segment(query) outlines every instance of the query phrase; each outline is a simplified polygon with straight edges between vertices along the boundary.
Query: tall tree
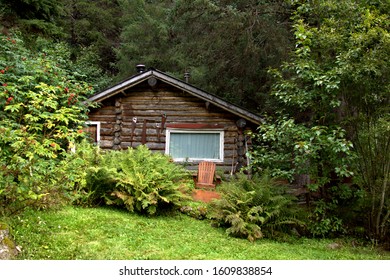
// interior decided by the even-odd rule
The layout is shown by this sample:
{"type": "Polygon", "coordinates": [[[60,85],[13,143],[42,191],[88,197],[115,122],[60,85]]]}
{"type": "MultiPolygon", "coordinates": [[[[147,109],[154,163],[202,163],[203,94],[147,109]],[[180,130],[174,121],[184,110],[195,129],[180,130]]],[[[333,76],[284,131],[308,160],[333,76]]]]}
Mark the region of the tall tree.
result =
{"type": "Polygon", "coordinates": [[[8,29],[17,26],[23,30],[32,33],[43,33],[51,35],[58,35],[62,32],[58,26],[57,21],[62,11],[62,0],[34,0],[36,1],[28,0],[0,0],[0,21],[4,28],[8,29]]]}
{"type": "Polygon", "coordinates": [[[267,75],[267,67],[271,66],[276,67],[287,56],[290,45],[289,24],[289,7],[283,0],[273,1],[269,0],[257,1],[221,1],[207,0],[185,1],[150,1],[140,0],[134,1],[122,0],[122,8],[124,12],[121,45],[118,50],[119,67],[121,78],[133,73],[134,65],[141,63],[172,73],[178,77],[182,78],[185,71],[191,71],[191,82],[213,93],[217,94],[234,102],[254,109],[263,108],[270,85],[267,75]]]}
{"type": "Polygon", "coordinates": [[[315,121],[329,123],[347,120],[347,116],[352,117],[362,113],[367,115],[373,115],[388,102],[389,62],[389,42],[387,38],[389,29],[388,19],[389,15],[381,13],[375,8],[364,3],[368,1],[350,0],[341,2],[328,0],[313,4],[308,1],[298,6],[295,16],[294,32],[296,39],[296,46],[291,62],[284,64],[283,70],[277,73],[278,81],[282,81],[275,84],[274,95],[286,105],[293,106],[293,115],[298,108],[301,112],[311,110],[310,117],[315,121]],[[317,15],[314,21],[312,14],[317,15]]]}
{"type": "Polygon", "coordinates": [[[290,35],[289,6],[283,1],[272,1],[268,0],[256,1],[227,0],[221,1],[205,0],[187,1],[178,0],[170,16],[172,24],[172,33],[174,37],[174,52],[179,54],[182,67],[187,67],[191,69],[193,82],[210,91],[229,99],[234,102],[252,109],[264,108],[265,98],[270,86],[266,68],[278,66],[287,56],[290,45],[290,35]]]}
{"type": "Polygon", "coordinates": [[[116,74],[117,70],[115,66],[116,59],[115,50],[119,43],[121,10],[118,1],[100,0],[71,0],[64,3],[64,14],[62,24],[67,35],[67,38],[72,48],[72,58],[75,60],[85,52],[89,52],[97,55],[97,64],[106,72],[110,74],[116,74]]]}
{"type": "Polygon", "coordinates": [[[171,57],[173,46],[171,42],[171,36],[167,16],[173,2],[168,0],[158,1],[132,0],[121,0],[121,9],[123,12],[121,23],[123,27],[121,34],[121,43],[117,50],[119,74],[119,78],[123,78],[133,74],[137,64],[144,64],[148,67],[152,67],[169,72],[174,72],[178,69],[174,61],[174,57],[171,57]]]}
{"type": "MultiPolygon", "coordinates": [[[[349,0],[341,1],[328,0],[324,1],[301,1],[295,6],[294,25],[294,33],[296,40],[296,46],[289,62],[285,63],[281,69],[273,71],[276,81],[273,88],[273,95],[279,101],[282,119],[289,118],[299,125],[287,139],[283,150],[297,152],[287,157],[294,162],[297,158],[297,154],[306,155],[306,161],[301,161],[300,169],[308,171],[316,182],[311,188],[326,187],[330,190],[337,186],[332,177],[329,167],[339,176],[348,175],[347,169],[351,169],[357,163],[355,178],[366,193],[371,206],[368,217],[369,233],[374,239],[383,239],[389,228],[390,205],[389,176],[390,158],[381,154],[389,151],[389,136],[390,68],[390,36],[389,11],[384,8],[389,2],[377,1],[349,0]],[[346,142],[342,145],[344,139],[353,141],[357,156],[356,161],[350,155],[350,146],[346,142]],[[327,135],[324,142],[318,141],[324,130],[327,135]],[[344,129],[349,133],[334,133],[344,129]],[[337,161],[326,160],[331,157],[337,161]]],[[[284,152],[280,148],[280,137],[266,139],[260,135],[262,151],[267,155],[284,152]],[[279,146],[278,151],[272,149],[279,146]]],[[[283,123],[276,129],[276,133],[291,132],[291,121],[283,123]]],[[[274,135],[275,127],[271,125],[264,135],[274,135]]],[[[329,192],[329,201],[337,201],[329,192]]],[[[339,188],[338,195],[343,194],[339,188]]]]}

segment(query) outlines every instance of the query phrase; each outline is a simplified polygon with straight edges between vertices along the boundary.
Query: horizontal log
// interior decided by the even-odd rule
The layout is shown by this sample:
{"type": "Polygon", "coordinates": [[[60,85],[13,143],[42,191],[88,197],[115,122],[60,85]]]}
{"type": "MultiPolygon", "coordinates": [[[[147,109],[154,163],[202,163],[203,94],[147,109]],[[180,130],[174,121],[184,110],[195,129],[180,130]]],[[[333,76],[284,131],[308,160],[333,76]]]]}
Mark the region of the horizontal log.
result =
{"type": "MultiPolygon", "coordinates": [[[[122,141],[131,142],[141,142],[142,140],[142,135],[133,135],[133,137],[132,139],[130,135],[124,135],[126,136],[121,135],[121,137],[122,141]]],[[[165,146],[165,136],[161,136],[160,139],[160,141],[156,135],[147,135],[146,138],[147,143],[155,142],[156,143],[163,143],[165,146]]]]}
{"type": "Polygon", "coordinates": [[[101,127],[100,131],[100,135],[113,135],[114,131],[112,128],[103,128],[101,127]]]}
{"type": "Polygon", "coordinates": [[[193,103],[204,103],[206,102],[202,100],[195,97],[188,96],[186,97],[180,97],[172,95],[170,96],[143,96],[137,95],[139,96],[135,96],[124,98],[121,105],[131,104],[142,105],[143,105],[145,101],[151,102],[151,104],[157,105],[163,103],[167,102],[167,103],[171,102],[172,103],[182,102],[193,103]]]}
{"type": "Polygon", "coordinates": [[[205,108],[205,102],[193,102],[179,101],[172,99],[173,100],[169,100],[156,104],[150,103],[150,101],[146,100],[128,103],[124,103],[121,107],[125,110],[142,110],[146,108],[150,108],[152,105],[155,110],[163,110],[170,109],[174,111],[182,110],[188,108],[205,108]],[[182,106],[183,107],[178,107],[178,106],[182,106]],[[145,102],[149,102],[149,103],[145,103],[145,102]]]}
{"type": "MultiPolygon", "coordinates": [[[[204,122],[208,123],[213,122],[213,123],[234,125],[236,120],[225,114],[221,114],[194,112],[189,111],[187,112],[182,112],[178,114],[172,114],[172,112],[164,112],[146,111],[141,112],[129,114],[126,113],[119,115],[122,116],[120,119],[125,122],[132,122],[134,117],[138,118],[138,123],[146,119],[153,122],[161,123],[161,117],[164,113],[167,117],[167,123],[195,123],[204,122]]],[[[89,120],[94,121],[101,121],[112,122],[117,120],[118,116],[114,112],[111,114],[90,114],[89,120]]]]}
{"type": "Polygon", "coordinates": [[[105,140],[101,140],[99,143],[100,147],[103,148],[112,148],[114,144],[113,141],[105,140]]]}
{"type": "Polygon", "coordinates": [[[116,120],[116,116],[112,115],[103,115],[93,114],[89,116],[89,121],[93,121],[106,122],[115,122],[116,120]]]}
{"type": "Polygon", "coordinates": [[[166,126],[167,128],[184,129],[223,129],[224,127],[223,125],[217,124],[213,124],[195,123],[168,123],[166,126]]]}
{"type": "MultiPolygon", "coordinates": [[[[144,109],[146,110],[136,111],[124,111],[121,115],[125,117],[154,118],[159,118],[161,119],[162,114],[164,114],[171,119],[184,117],[182,116],[200,117],[207,118],[212,117],[220,119],[224,119],[228,120],[233,121],[233,120],[229,114],[213,113],[208,112],[204,112],[197,110],[187,110],[173,111],[163,110],[159,111],[144,109]]],[[[115,114],[106,114],[109,116],[113,116],[115,114]]],[[[102,115],[104,114],[99,114],[102,115]]]]}
{"type": "Polygon", "coordinates": [[[144,97],[150,96],[161,97],[176,97],[174,98],[183,97],[187,97],[194,98],[198,99],[198,98],[188,93],[181,91],[168,89],[164,90],[165,89],[159,89],[159,91],[145,90],[139,87],[138,89],[134,90],[127,90],[125,91],[125,95],[122,99],[122,102],[131,98],[144,97]]]}
{"type": "MultiPolygon", "coordinates": [[[[155,151],[165,151],[165,144],[163,143],[147,143],[145,144],[150,150],[155,151]]],[[[128,148],[130,147],[135,148],[142,144],[140,143],[142,142],[121,142],[121,148],[128,148]]]]}

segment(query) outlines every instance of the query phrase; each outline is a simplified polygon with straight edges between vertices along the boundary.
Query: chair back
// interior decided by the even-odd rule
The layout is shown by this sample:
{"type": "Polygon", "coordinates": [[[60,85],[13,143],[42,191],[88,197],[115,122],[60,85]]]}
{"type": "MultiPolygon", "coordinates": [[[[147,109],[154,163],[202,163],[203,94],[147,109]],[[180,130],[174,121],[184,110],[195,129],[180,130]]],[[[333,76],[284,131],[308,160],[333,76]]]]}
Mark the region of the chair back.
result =
{"type": "Polygon", "coordinates": [[[216,165],[214,162],[210,162],[204,161],[199,163],[198,172],[198,183],[208,185],[213,185],[214,177],[215,173],[216,165]]]}

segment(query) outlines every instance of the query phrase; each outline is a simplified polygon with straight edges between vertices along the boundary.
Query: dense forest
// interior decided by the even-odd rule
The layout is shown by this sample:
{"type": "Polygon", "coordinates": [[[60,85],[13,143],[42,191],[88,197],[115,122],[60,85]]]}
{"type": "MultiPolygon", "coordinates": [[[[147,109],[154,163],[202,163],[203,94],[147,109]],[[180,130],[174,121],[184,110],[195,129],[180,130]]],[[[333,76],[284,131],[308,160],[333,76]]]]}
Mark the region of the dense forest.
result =
{"type": "MultiPolygon", "coordinates": [[[[274,176],[292,181],[307,180],[310,191],[320,195],[313,217],[318,226],[312,231],[317,235],[344,232],[353,228],[344,221],[353,221],[354,227],[361,226],[370,238],[383,241],[388,237],[390,222],[390,105],[390,0],[380,0],[185,0],[0,0],[0,27],[1,35],[0,68],[0,132],[1,172],[11,186],[16,177],[30,174],[32,169],[48,171],[53,166],[33,160],[33,152],[45,158],[55,158],[68,141],[77,139],[82,118],[76,116],[84,112],[81,103],[85,97],[135,73],[135,65],[141,63],[182,78],[185,72],[190,72],[190,83],[264,116],[265,122],[253,136],[252,169],[256,172],[267,170],[274,176]],[[41,97],[32,94],[32,87],[39,87],[41,97]],[[58,101],[49,104],[42,94],[58,101]],[[57,113],[41,115],[44,110],[57,113]]],[[[37,180],[50,176],[43,172],[37,180]]]]}
{"type": "Polygon", "coordinates": [[[208,91],[255,110],[263,109],[270,87],[270,79],[267,73],[269,67],[277,67],[286,60],[293,45],[291,14],[291,7],[284,0],[276,1],[111,1],[104,0],[40,1],[19,0],[15,1],[2,0],[1,21],[3,35],[17,28],[31,43],[37,37],[43,37],[54,42],[63,42],[69,47],[71,61],[79,63],[89,80],[97,89],[101,89],[112,82],[133,75],[136,64],[142,63],[182,78],[186,71],[191,72],[191,82],[208,91]]]}

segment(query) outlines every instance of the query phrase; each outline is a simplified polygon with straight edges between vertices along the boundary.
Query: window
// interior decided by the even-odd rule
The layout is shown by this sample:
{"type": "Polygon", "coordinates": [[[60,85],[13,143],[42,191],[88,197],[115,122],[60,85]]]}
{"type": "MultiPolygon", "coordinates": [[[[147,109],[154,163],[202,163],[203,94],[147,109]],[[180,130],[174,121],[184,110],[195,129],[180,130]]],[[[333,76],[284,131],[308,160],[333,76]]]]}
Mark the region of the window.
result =
{"type": "Polygon", "coordinates": [[[223,130],[209,129],[179,129],[167,128],[166,134],[166,154],[169,154],[176,161],[198,161],[205,160],[219,162],[223,162],[224,140],[224,134],[223,130]]]}
{"type": "Polygon", "coordinates": [[[99,143],[100,141],[100,122],[93,121],[90,121],[86,122],[86,126],[87,125],[84,129],[84,130],[90,137],[93,143],[99,143]]]}

